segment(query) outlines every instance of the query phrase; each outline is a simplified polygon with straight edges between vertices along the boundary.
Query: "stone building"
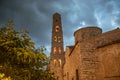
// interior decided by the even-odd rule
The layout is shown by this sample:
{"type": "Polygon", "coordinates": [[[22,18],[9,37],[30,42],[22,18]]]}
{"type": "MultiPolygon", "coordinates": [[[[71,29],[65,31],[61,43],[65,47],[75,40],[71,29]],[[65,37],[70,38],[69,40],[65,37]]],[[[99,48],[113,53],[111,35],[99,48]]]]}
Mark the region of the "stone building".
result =
{"type": "Polygon", "coordinates": [[[63,67],[65,59],[64,57],[64,53],[63,40],[63,36],[62,27],[61,18],[60,14],[57,13],[53,15],[53,19],[52,32],[51,47],[50,59],[50,63],[49,67],[51,72],[52,72],[57,76],[55,77],[59,80],[63,80],[63,67]]]}
{"type": "Polygon", "coordinates": [[[74,32],[75,44],[75,45],[66,47],[66,51],[63,50],[63,43],[62,26],[61,21],[60,14],[56,13],[53,15],[53,20],[52,35],[51,56],[50,54],[51,58],[49,66],[50,71],[55,73],[54,74],[56,75],[57,79],[58,80],[120,80],[120,30],[119,28],[103,33],[102,34],[102,29],[101,29],[98,27],[91,26],[83,28],[80,29],[74,32]]]}

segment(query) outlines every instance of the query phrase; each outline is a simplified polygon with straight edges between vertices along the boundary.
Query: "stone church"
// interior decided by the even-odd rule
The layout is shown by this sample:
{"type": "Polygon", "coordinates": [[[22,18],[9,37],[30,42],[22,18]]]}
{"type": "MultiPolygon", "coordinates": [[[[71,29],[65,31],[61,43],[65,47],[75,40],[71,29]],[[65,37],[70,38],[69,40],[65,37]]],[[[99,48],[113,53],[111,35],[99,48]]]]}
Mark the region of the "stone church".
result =
{"type": "Polygon", "coordinates": [[[63,42],[63,36],[62,27],[61,16],[59,13],[55,13],[53,16],[52,35],[51,44],[50,63],[48,66],[50,71],[55,75],[57,80],[120,80],[120,30],[119,28],[106,32],[102,33],[102,29],[98,27],[92,26],[81,28],[78,30],[74,32],[75,44],[75,45],[66,47],[66,51],[64,51],[63,42]]]}

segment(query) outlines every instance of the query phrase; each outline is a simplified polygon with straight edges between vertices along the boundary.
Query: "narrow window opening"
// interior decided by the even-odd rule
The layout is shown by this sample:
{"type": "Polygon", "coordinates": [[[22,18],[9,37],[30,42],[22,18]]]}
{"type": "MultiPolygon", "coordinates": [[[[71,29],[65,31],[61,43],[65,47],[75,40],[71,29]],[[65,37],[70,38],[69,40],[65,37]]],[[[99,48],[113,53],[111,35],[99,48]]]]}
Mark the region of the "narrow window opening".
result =
{"type": "Polygon", "coordinates": [[[62,62],[60,58],[59,60],[59,66],[63,65],[62,64],[62,62]]]}
{"type": "Polygon", "coordinates": [[[57,18],[56,21],[57,22],[58,22],[57,18]]]}
{"type": "Polygon", "coordinates": [[[56,66],[56,59],[54,59],[54,66],[56,66]]]}
{"type": "Polygon", "coordinates": [[[74,80],[74,77],[71,79],[74,80]]]}
{"type": "Polygon", "coordinates": [[[61,48],[62,47],[59,47],[59,51],[60,55],[62,51],[61,48]]]}
{"type": "Polygon", "coordinates": [[[54,36],[54,41],[57,42],[57,36],[54,36]]]}
{"type": "Polygon", "coordinates": [[[53,50],[54,54],[56,54],[56,47],[54,47],[53,50]]]}
{"type": "Polygon", "coordinates": [[[58,40],[58,42],[61,42],[62,39],[59,35],[58,40]]]}
{"type": "Polygon", "coordinates": [[[67,71],[67,80],[69,80],[69,73],[67,71]]]}
{"type": "Polygon", "coordinates": [[[79,80],[79,76],[78,69],[76,69],[76,80],[79,80]]]}

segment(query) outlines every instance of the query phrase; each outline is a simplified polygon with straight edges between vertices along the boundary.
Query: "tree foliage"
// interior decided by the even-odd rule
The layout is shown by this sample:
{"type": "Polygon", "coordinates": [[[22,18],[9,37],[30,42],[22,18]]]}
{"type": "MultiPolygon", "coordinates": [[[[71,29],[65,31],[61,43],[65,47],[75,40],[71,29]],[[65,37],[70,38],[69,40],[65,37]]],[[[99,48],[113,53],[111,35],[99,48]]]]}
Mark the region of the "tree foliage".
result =
{"type": "Polygon", "coordinates": [[[34,43],[29,36],[27,31],[26,30],[16,31],[14,28],[14,23],[11,19],[6,25],[1,28],[0,29],[0,75],[3,75],[2,77],[0,76],[0,78],[7,77],[9,77],[14,80],[55,80],[52,74],[45,70],[45,68],[48,62],[48,58],[44,53],[45,48],[43,47],[41,47],[37,49],[34,47],[34,43]]]}

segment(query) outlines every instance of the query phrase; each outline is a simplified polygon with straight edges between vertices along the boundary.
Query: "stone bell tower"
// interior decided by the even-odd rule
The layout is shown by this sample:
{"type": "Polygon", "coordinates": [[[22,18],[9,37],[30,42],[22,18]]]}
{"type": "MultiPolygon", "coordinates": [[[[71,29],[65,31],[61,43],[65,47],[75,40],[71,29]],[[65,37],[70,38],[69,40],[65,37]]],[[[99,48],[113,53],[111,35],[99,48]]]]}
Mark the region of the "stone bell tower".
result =
{"type": "Polygon", "coordinates": [[[56,12],[53,16],[53,19],[52,32],[51,46],[50,61],[50,71],[53,72],[57,79],[58,80],[63,80],[63,70],[64,58],[64,54],[63,39],[62,25],[61,20],[61,15],[57,13],[56,12]]]}

